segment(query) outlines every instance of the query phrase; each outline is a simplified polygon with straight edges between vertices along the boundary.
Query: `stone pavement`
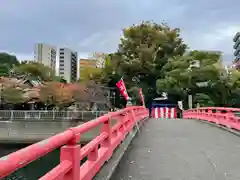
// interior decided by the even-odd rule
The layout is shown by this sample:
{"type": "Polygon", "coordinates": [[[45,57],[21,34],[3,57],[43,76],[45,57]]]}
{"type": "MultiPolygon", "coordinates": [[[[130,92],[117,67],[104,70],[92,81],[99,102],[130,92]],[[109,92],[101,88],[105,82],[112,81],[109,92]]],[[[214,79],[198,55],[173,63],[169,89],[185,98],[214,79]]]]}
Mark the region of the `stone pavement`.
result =
{"type": "Polygon", "coordinates": [[[240,180],[240,137],[216,127],[214,127],[208,124],[192,120],[159,120],[151,119],[144,124],[128,149],[112,177],[112,180],[240,180]]]}

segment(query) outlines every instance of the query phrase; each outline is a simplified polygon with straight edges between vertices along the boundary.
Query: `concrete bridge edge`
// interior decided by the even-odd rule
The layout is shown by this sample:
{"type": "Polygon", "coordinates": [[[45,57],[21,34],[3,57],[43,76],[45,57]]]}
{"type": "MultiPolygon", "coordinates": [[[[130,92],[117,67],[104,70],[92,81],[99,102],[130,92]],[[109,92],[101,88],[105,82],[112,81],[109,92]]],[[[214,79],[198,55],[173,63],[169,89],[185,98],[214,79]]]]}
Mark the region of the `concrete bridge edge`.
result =
{"type": "Polygon", "coordinates": [[[109,161],[105,163],[101,169],[93,179],[94,180],[110,180],[116,169],[126,151],[134,138],[138,132],[139,128],[147,121],[148,121],[149,118],[144,119],[146,120],[140,121],[142,122],[138,124],[139,127],[136,126],[138,125],[135,125],[132,131],[128,133],[128,134],[125,139],[115,151],[109,161]]]}

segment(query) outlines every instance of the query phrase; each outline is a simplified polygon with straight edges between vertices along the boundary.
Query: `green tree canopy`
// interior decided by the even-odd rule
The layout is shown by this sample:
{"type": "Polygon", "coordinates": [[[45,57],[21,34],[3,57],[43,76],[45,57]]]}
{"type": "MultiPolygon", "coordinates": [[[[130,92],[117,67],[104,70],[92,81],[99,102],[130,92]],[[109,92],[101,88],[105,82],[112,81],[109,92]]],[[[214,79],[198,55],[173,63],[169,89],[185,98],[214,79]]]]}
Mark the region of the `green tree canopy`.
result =
{"type": "Polygon", "coordinates": [[[178,87],[179,88],[194,88],[198,87],[197,83],[199,83],[209,81],[209,83],[216,83],[216,81],[220,79],[220,71],[222,67],[221,68],[220,56],[219,54],[200,51],[193,51],[181,56],[179,55],[169,59],[168,61],[163,68],[164,70],[164,77],[166,78],[162,78],[158,80],[158,89],[160,90],[162,89],[167,90],[169,89],[178,87]],[[192,63],[196,61],[197,60],[198,61],[200,66],[198,67],[191,67],[192,63]]]}
{"type": "Polygon", "coordinates": [[[23,103],[24,101],[23,94],[22,90],[14,87],[7,87],[3,88],[3,89],[1,93],[1,96],[4,102],[8,104],[16,104],[23,103]]]}
{"type": "Polygon", "coordinates": [[[172,58],[167,62],[163,68],[164,70],[164,78],[158,79],[157,83],[157,87],[158,91],[174,91],[179,93],[183,96],[187,94],[186,90],[191,90],[191,94],[202,93],[207,93],[216,104],[225,104],[227,97],[228,89],[226,85],[226,79],[224,69],[221,60],[221,54],[216,52],[196,51],[191,51],[182,56],[176,56],[172,58]],[[192,66],[192,63],[197,61],[199,62],[199,67],[192,66]]]}
{"type": "Polygon", "coordinates": [[[19,61],[17,60],[16,56],[8,54],[9,53],[0,53],[0,76],[8,76],[11,69],[15,66],[19,65],[19,61]]]}
{"type": "Polygon", "coordinates": [[[123,37],[121,40],[118,51],[114,56],[118,58],[116,65],[117,65],[116,70],[117,73],[124,77],[124,79],[128,87],[139,86],[143,88],[143,92],[146,96],[147,101],[150,100],[157,95],[156,88],[156,80],[159,78],[163,78],[164,74],[162,69],[168,61],[168,59],[178,55],[180,56],[184,54],[188,46],[185,44],[180,36],[180,30],[176,28],[171,28],[166,24],[156,24],[156,23],[147,21],[142,23],[138,25],[133,25],[130,27],[123,30],[123,37]]]}
{"type": "Polygon", "coordinates": [[[195,104],[199,103],[200,107],[204,107],[202,106],[209,107],[214,106],[214,103],[209,95],[202,93],[197,93],[195,97],[194,98],[194,104],[195,104]]]}
{"type": "Polygon", "coordinates": [[[15,68],[15,72],[22,74],[26,74],[27,75],[29,74],[34,77],[39,78],[42,80],[49,81],[53,80],[54,76],[52,69],[40,63],[30,61],[30,62],[22,64],[21,64],[15,68]]]}

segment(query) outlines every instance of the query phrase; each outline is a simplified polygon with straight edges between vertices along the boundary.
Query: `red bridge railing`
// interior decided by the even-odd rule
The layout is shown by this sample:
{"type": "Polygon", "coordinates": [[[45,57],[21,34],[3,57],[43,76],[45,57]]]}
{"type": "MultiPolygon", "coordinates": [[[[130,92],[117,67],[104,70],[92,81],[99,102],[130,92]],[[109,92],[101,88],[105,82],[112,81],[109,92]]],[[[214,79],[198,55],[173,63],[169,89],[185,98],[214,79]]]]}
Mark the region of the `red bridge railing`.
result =
{"type": "Polygon", "coordinates": [[[116,112],[111,112],[96,119],[79,126],[71,128],[61,133],[20,150],[0,158],[0,179],[25,166],[35,160],[60,147],[61,147],[60,156],[60,164],[54,168],[49,172],[39,179],[42,180],[57,180],[61,179],[66,180],[91,180],[97,173],[108,159],[112,156],[113,152],[125,138],[126,135],[132,130],[136,123],[148,117],[148,109],[141,106],[131,106],[116,112]],[[78,143],[82,134],[90,130],[100,126],[101,128],[100,134],[82,148],[78,143]],[[82,164],[79,162],[85,157],[88,159],[82,164]],[[116,123],[112,125],[114,120],[116,123]]]}
{"type": "Polygon", "coordinates": [[[190,119],[195,119],[208,121],[214,123],[225,126],[232,129],[239,130],[240,130],[240,108],[233,108],[215,107],[206,107],[202,108],[186,110],[183,113],[183,118],[190,119]]]}

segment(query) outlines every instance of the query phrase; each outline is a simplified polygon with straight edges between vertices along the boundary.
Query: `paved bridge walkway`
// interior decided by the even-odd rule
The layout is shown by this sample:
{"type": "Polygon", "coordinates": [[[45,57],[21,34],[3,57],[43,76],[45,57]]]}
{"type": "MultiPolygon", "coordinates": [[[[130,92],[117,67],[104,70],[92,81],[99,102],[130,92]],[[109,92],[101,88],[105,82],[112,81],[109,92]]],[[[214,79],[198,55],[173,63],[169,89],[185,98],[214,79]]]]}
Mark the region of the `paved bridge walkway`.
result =
{"type": "Polygon", "coordinates": [[[111,180],[240,180],[240,137],[231,133],[205,123],[192,120],[160,120],[150,119],[149,122],[145,123],[138,134],[133,140],[131,145],[125,154],[111,180]]]}

